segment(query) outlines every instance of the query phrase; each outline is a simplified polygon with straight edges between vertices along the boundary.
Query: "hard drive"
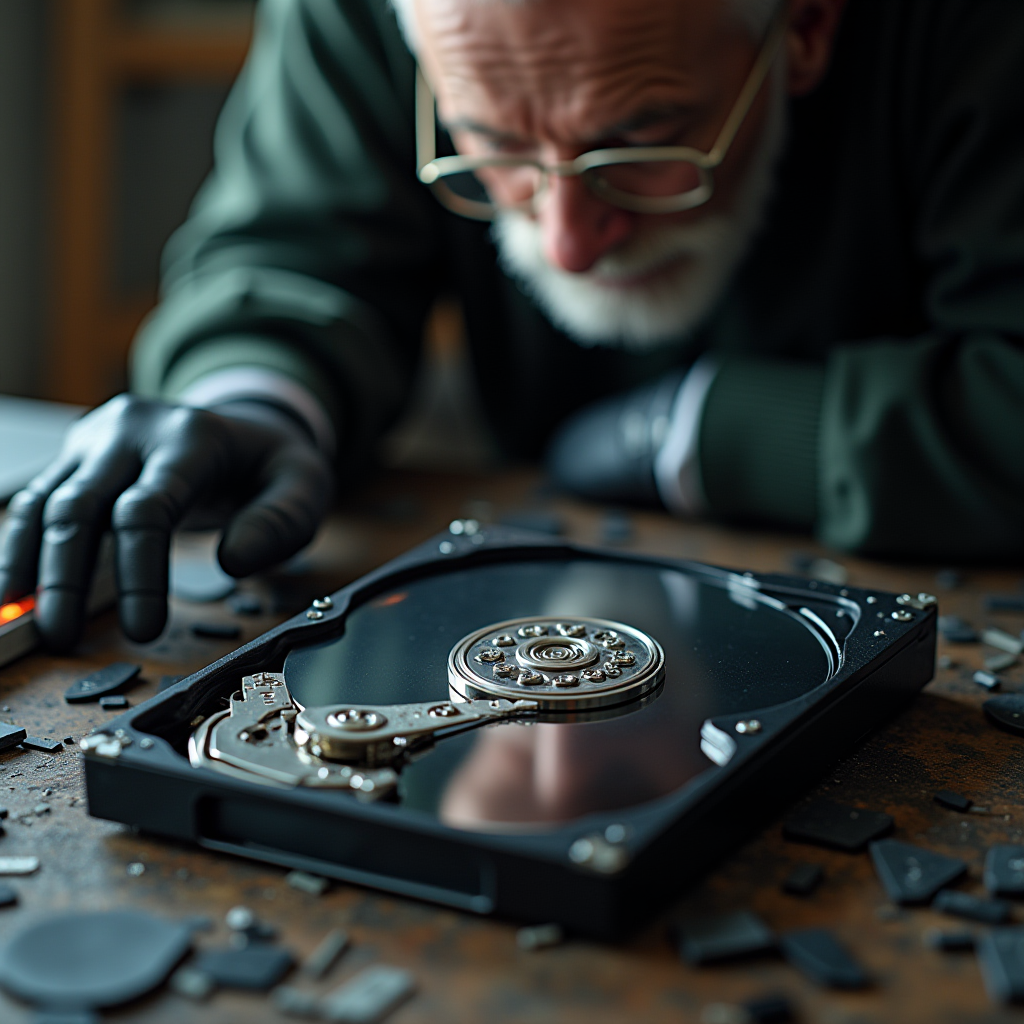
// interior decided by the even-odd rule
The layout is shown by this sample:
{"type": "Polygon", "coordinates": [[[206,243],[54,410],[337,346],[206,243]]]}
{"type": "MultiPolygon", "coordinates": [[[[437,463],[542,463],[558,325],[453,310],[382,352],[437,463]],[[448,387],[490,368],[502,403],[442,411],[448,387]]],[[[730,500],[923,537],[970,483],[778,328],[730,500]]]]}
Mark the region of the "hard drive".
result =
{"type": "Polygon", "coordinates": [[[935,642],[934,597],[875,593],[796,578],[733,571],[690,562],[581,547],[550,538],[458,521],[449,533],[414,549],[115,720],[82,742],[90,813],[173,839],[482,914],[562,925],[578,933],[614,939],[643,924],[788,804],[863,736],[898,711],[932,678],[935,642]]]}

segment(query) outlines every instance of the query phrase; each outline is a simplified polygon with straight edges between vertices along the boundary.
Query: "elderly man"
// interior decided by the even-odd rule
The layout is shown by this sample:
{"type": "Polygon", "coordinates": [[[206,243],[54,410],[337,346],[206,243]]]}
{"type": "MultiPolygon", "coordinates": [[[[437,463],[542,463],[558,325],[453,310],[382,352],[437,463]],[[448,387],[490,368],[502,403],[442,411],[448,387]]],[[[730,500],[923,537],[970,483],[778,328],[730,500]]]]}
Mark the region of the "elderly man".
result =
{"type": "Polygon", "coordinates": [[[188,510],[218,511],[226,525],[219,558],[228,572],[244,576],[290,554],[310,539],[328,503],[333,472],[358,464],[407,399],[427,309],[442,291],[460,296],[484,406],[497,439],[513,457],[535,457],[549,444],[550,467],[562,484],[594,498],[659,500],[672,511],[807,529],[840,549],[941,558],[1018,558],[1024,550],[1024,182],[1021,7],[1004,0],[395,0],[264,0],[255,45],[218,126],[215,171],[167,252],[163,300],[134,349],[133,391],[90,414],[73,432],[62,459],[12,502],[0,553],[0,597],[38,590],[38,623],[53,647],[75,642],[98,536],[111,520],[116,535],[121,624],[135,640],[153,639],[165,624],[168,535],[188,510]]]}

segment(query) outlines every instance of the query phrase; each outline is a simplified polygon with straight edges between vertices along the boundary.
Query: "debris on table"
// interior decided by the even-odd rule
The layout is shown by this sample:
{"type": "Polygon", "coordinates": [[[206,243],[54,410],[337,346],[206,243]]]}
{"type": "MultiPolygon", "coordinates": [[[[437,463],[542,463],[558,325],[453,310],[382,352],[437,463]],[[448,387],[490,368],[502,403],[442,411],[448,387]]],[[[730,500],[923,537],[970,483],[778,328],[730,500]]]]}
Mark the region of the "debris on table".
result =
{"type": "Polygon", "coordinates": [[[943,913],[989,924],[1005,924],[1011,917],[1011,906],[1006,900],[981,898],[967,893],[953,890],[941,890],[932,902],[932,908],[943,913]]]}
{"type": "Polygon", "coordinates": [[[968,931],[943,931],[939,929],[932,929],[924,934],[924,945],[939,952],[962,952],[974,950],[976,943],[976,936],[974,932],[968,931]]]}
{"type": "Polygon", "coordinates": [[[295,870],[288,873],[285,878],[286,884],[295,889],[314,896],[321,896],[329,887],[330,883],[328,879],[302,871],[295,870]]]}
{"type": "Polygon", "coordinates": [[[994,690],[999,688],[1001,682],[998,676],[989,671],[979,670],[973,674],[972,678],[975,683],[989,690],[994,690]]]}
{"type": "Polygon", "coordinates": [[[775,951],[777,947],[777,936],[757,915],[749,911],[741,910],[719,915],[687,919],[674,927],[674,938],[681,957],[693,966],[775,951]]]}
{"type": "Polygon", "coordinates": [[[970,643],[977,643],[979,638],[977,631],[961,617],[954,615],[940,615],[937,621],[938,629],[946,642],[963,644],[970,643]]]}
{"type": "Polygon", "coordinates": [[[415,993],[415,980],[409,971],[383,965],[375,965],[367,968],[325,997],[320,1004],[319,1011],[322,1017],[328,1021],[350,1024],[376,1024],[410,998],[415,993]]]}
{"type": "Polygon", "coordinates": [[[233,933],[231,941],[233,948],[245,948],[252,942],[268,943],[277,937],[277,929],[271,925],[258,919],[254,912],[248,907],[239,905],[230,909],[225,916],[225,924],[233,933]]]}
{"type": "Polygon", "coordinates": [[[92,1009],[118,1005],[140,997],[161,985],[192,945],[191,931],[186,927],[138,910],[83,912],[70,911],[52,914],[23,928],[0,952],[0,986],[16,997],[35,1006],[92,1009]]]}
{"type": "Polygon", "coordinates": [[[197,1001],[202,1001],[208,998],[216,988],[216,984],[211,976],[191,966],[187,965],[179,968],[171,976],[168,983],[170,990],[180,996],[197,1001]]]}
{"type": "Polygon", "coordinates": [[[558,924],[549,923],[543,925],[523,927],[517,930],[516,941],[518,948],[524,951],[534,951],[555,946],[561,944],[565,938],[563,930],[558,924]]]}
{"type": "Polygon", "coordinates": [[[1024,649],[1024,643],[1021,639],[998,628],[986,628],[982,634],[982,641],[988,645],[1018,657],[1024,649]]]}
{"type": "Polygon", "coordinates": [[[304,961],[301,968],[302,973],[307,977],[313,980],[321,980],[332,968],[351,943],[347,932],[340,928],[329,931],[309,956],[304,961]]]}
{"type": "Polygon", "coordinates": [[[20,743],[23,748],[51,754],[60,752],[64,749],[61,742],[47,737],[26,736],[20,743]]]}
{"type": "Polygon", "coordinates": [[[191,626],[191,631],[193,635],[200,638],[230,640],[237,639],[241,634],[241,630],[238,625],[230,623],[205,622],[207,623],[196,623],[191,626]]]}
{"type": "Polygon", "coordinates": [[[860,852],[872,841],[888,833],[893,828],[893,818],[883,812],[873,811],[840,804],[827,800],[816,800],[797,811],[783,822],[783,837],[789,840],[810,843],[849,852],[860,852]]]}
{"type": "Polygon", "coordinates": [[[871,844],[869,848],[876,871],[890,899],[899,904],[914,904],[928,902],[939,891],[966,874],[967,864],[960,859],[949,857],[896,839],[885,839],[871,844]]]}
{"type": "Polygon", "coordinates": [[[5,908],[18,904],[18,893],[13,887],[5,883],[0,883],[0,908],[5,908]]]}
{"type": "Polygon", "coordinates": [[[0,876],[28,875],[38,870],[40,866],[39,858],[34,856],[0,856],[0,876]]]}
{"type": "Polygon", "coordinates": [[[964,813],[968,812],[974,802],[969,799],[956,792],[948,790],[940,790],[934,794],[933,798],[935,802],[942,806],[952,810],[964,813]]]}
{"type": "Polygon", "coordinates": [[[64,698],[67,703],[86,703],[99,701],[101,697],[121,693],[136,681],[142,668],[140,664],[117,662],[106,666],[76,681],[65,691],[64,698]]]}
{"type": "Polygon", "coordinates": [[[1001,653],[988,656],[983,659],[983,664],[985,669],[990,672],[996,673],[1007,670],[1015,665],[1018,660],[1018,655],[1007,653],[1001,653]]]}
{"type": "Polygon", "coordinates": [[[23,742],[26,738],[27,734],[24,728],[12,724],[0,722],[0,752],[5,751],[14,747],[23,742]]]}
{"type": "Polygon", "coordinates": [[[811,895],[821,882],[824,876],[823,868],[818,864],[806,862],[795,865],[783,881],[781,890],[790,895],[806,896],[811,895]]]}
{"type": "Polygon", "coordinates": [[[847,989],[859,989],[869,986],[869,980],[865,971],[827,929],[809,928],[786,933],[781,937],[780,948],[787,961],[816,983],[830,988],[847,989]]]}
{"type": "Polygon", "coordinates": [[[994,928],[979,938],[976,948],[977,958],[986,991],[993,1002],[1003,1004],[1024,1004],[1024,927],[994,928]]]}
{"type": "Polygon", "coordinates": [[[996,697],[986,701],[982,706],[984,713],[994,724],[1014,734],[1024,736],[1024,693],[1015,693],[996,697]]]}
{"type": "Polygon", "coordinates": [[[259,598],[251,594],[241,593],[237,593],[229,600],[229,606],[235,614],[245,616],[254,616],[262,614],[263,610],[263,605],[259,598]]]}
{"type": "Polygon", "coordinates": [[[612,510],[605,513],[601,521],[600,536],[602,543],[615,545],[627,542],[632,538],[634,532],[632,520],[626,512],[612,510]]]}
{"type": "Polygon", "coordinates": [[[992,847],[987,852],[984,864],[983,881],[986,889],[995,896],[1008,896],[1015,897],[1024,896],[1024,845],[1000,844],[992,847]]]}
{"type": "Polygon", "coordinates": [[[109,696],[101,697],[98,702],[101,709],[108,711],[127,709],[130,705],[127,697],[122,695],[109,696]]]}
{"type": "Polygon", "coordinates": [[[715,1003],[709,1004],[702,1009],[700,1017],[701,1024],[787,1024],[795,1020],[793,1007],[786,997],[781,995],[772,995],[750,1000],[742,1004],[715,1003]]]}
{"type": "Polygon", "coordinates": [[[295,962],[292,953],[286,948],[266,943],[253,943],[241,948],[209,949],[199,952],[192,965],[195,969],[207,975],[220,987],[259,991],[267,991],[278,983],[292,968],[295,962]]]}
{"type": "Polygon", "coordinates": [[[1024,595],[1018,594],[990,594],[985,597],[985,608],[991,612],[1024,612],[1024,595]]]}
{"type": "Polygon", "coordinates": [[[271,993],[271,997],[276,1009],[285,1015],[308,1019],[319,1017],[319,998],[316,994],[288,985],[278,985],[271,993]]]}
{"type": "Polygon", "coordinates": [[[129,863],[126,867],[126,873],[131,877],[140,877],[145,873],[146,867],[144,863],[139,861],[129,863]]]}

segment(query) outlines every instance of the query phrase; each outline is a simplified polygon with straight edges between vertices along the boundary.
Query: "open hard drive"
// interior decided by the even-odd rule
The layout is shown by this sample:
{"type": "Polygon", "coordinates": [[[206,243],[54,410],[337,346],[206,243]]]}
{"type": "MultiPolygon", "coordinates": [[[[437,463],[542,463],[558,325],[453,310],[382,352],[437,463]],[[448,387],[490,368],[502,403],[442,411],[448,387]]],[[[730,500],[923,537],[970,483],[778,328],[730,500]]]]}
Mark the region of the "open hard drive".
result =
{"type": "Polygon", "coordinates": [[[452,524],[456,532],[413,550],[150,700],[83,741],[90,813],[178,840],[485,914],[559,923],[580,932],[612,938],[640,924],[792,800],[856,741],[903,706],[932,677],[935,640],[934,598],[874,593],[787,577],[739,573],[689,562],[587,549],[514,531],[452,524]]]}

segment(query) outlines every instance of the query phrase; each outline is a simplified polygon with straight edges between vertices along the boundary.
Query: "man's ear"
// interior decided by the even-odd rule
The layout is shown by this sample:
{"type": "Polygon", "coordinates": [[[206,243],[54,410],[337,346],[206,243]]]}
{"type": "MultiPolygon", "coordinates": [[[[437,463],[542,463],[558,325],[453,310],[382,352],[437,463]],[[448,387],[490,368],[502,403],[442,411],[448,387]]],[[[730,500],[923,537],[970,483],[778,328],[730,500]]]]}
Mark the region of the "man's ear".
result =
{"type": "Polygon", "coordinates": [[[811,92],[820,82],[828,69],[837,30],[846,0],[791,0],[786,40],[788,67],[788,90],[791,95],[798,96],[811,92]]]}

